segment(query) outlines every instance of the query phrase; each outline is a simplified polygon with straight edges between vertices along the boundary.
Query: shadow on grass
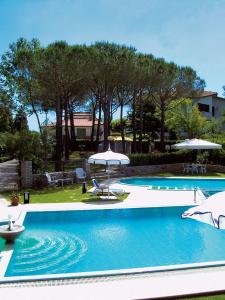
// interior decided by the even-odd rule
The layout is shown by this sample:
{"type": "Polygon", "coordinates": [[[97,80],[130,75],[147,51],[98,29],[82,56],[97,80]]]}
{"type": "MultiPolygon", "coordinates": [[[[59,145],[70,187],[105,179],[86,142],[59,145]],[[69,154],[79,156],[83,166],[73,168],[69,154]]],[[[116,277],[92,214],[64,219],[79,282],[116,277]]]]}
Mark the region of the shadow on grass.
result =
{"type": "Polygon", "coordinates": [[[107,200],[106,198],[106,200],[98,198],[94,198],[96,199],[84,200],[80,201],[86,204],[104,205],[109,204],[114,204],[122,202],[123,200],[118,199],[116,200],[107,200]]]}

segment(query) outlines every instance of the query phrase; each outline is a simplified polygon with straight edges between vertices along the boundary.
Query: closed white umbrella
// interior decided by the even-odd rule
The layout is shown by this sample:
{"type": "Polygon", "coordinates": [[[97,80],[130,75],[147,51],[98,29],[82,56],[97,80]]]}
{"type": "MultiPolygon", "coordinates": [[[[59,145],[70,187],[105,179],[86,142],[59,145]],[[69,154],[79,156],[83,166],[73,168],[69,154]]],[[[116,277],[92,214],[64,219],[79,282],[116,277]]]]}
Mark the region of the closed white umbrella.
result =
{"type": "Polygon", "coordinates": [[[225,229],[225,200],[224,202],[225,196],[225,192],[219,192],[207,198],[201,205],[193,207],[189,209],[185,212],[182,214],[182,218],[190,218],[195,219],[202,222],[207,223],[219,229],[225,229]]]}
{"type": "Polygon", "coordinates": [[[174,144],[172,147],[175,149],[187,149],[194,150],[194,149],[198,150],[203,149],[207,150],[214,149],[221,149],[222,147],[222,145],[210,142],[205,140],[199,139],[186,139],[186,140],[180,143],[174,144]]]}
{"type": "Polygon", "coordinates": [[[108,166],[108,199],[110,199],[109,194],[109,179],[110,175],[109,168],[110,165],[125,165],[130,163],[130,161],[128,157],[126,155],[114,152],[110,148],[105,152],[98,153],[90,156],[88,160],[88,163],[93,164],[99,164],[108,166]]]}

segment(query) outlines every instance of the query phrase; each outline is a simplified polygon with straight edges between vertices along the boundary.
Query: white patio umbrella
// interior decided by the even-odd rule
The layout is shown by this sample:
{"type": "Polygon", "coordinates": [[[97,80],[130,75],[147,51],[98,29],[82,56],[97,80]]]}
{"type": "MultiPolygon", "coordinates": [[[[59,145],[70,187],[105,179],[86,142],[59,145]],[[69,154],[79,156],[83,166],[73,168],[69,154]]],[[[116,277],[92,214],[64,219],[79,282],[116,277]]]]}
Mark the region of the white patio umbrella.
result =
{"type": "Polygon", "coordinates": [[[214,149],[221,149],[222,147],[222,145],[210,142],[205,140],[199,139],[186,139],[186,140],[180,143],[174,144],[172,147],[175,149],[188,149],[192,150],[196,149],[198,150],[203,149],[207,150],[214,149]]]}
{"type": "Polygon", "coordinates": [[[209,197],[200,205],[191,208],[186,211],[182,214],[182,218],[190,218],[195,219],[201,222],[207,223],[219,229],[225,229],[225,200],[224,202],[225,196],[225,192],[219,192],[209,197]]]}
{"type": "Polygon", "coordinates": [[[108,199],[110,199],[109,192],[109,182],[110,174],[109,169],[110,165],[125,165],[130,163],[130,161],[128,157],[126,155],[114,152],[110,149],[110,145],[109,148],[106,152],[104,152],[98,153],[90,156],[88,160],[88,163],[93,164],[97,164],[106,165],[108,168],[108,199]]]}

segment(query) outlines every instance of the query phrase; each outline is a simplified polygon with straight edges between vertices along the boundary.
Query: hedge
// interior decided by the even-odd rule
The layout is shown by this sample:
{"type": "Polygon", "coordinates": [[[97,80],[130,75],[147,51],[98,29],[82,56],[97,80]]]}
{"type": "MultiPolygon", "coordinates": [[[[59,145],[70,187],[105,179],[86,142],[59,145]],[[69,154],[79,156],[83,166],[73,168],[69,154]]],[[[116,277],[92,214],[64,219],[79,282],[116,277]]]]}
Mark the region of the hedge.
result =
{"type": "Polygon", "coordinates": [[[196,153],[191,151],[175,151],[177,152],[157,153],[152,153],[144,154],[140,153],[136,154],[131,154],[129,155],[130,161],[130,165],[132,166],[149,165],[166,164],[179,163],[191,161],[196,159],[196,153]]]}
{"type": "Polygon", "coordinates": [[[225,164],[225,150],[221,149],[223,150],[218,150],[210,151],[209,160],[209,161],[213,163],[213,164],[222,165],[224,166],[225,164]]]}
{"type": "Polygon", "coordinates": [[[5,162],[13,158],[9,157],[10,156],[3,156],[1,157],[0,158],[0,163],[5,162]]]}

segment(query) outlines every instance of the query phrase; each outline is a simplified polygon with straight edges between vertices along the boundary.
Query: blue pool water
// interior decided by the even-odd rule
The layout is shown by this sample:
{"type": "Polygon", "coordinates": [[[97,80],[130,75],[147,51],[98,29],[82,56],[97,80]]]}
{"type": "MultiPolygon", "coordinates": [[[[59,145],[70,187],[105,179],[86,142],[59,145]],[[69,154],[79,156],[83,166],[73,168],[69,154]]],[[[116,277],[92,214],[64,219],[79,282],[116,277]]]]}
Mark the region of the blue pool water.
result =
{"type": "Polygon", "coordinates": [[[202,189],[219,190],[225,189],[225,180],[219,179],[204,179],[188,178],[190,179],[184,178],[128,178],[126,179],[122,179],[121,178],[120,183],[131,185],[144,186],[164,186],[172,188],[176,188],[176,187],[180,188],[191,189],[198,188],[202,189]]]}
{"type": "Polygon", "coordinates": [[[208,225],[189,219],[181,219],[181,215],[188,207],[166,207],[162,208],[151,208],[104,210],[53,212],[29,212],[25,219],[26,230],[15,242],[14,251],[5,276],[21,276],[99,271],[137,268],[208,262],[225,260],[225,231],[216,229],[208,225]]]}

